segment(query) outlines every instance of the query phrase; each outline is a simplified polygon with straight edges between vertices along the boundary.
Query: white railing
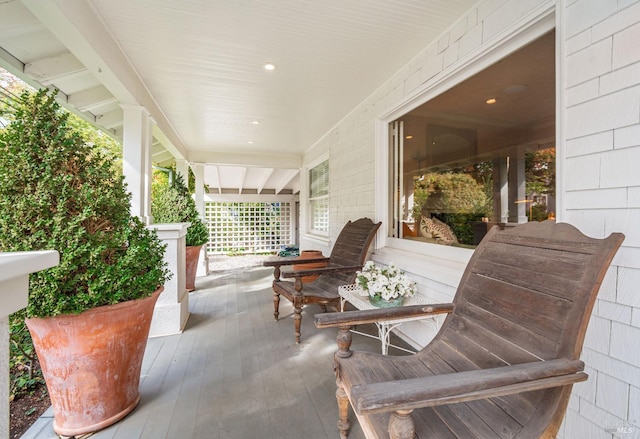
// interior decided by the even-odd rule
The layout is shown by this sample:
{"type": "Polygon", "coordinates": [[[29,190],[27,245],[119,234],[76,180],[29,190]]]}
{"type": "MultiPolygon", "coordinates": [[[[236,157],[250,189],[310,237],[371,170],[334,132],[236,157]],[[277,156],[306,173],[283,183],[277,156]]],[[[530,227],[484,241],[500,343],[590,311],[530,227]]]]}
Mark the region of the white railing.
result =
{"type": "Polygon", "coordinates": [[[40,251],[36,252],[28,252],[0,253],[0,375],[2,379],[0,386],[0,437],[9,438],[9,315],[27,306],[29,279],[29,274],[38,271],[55,266],[59,263],[59,255],[57,251],[40,251]]]}

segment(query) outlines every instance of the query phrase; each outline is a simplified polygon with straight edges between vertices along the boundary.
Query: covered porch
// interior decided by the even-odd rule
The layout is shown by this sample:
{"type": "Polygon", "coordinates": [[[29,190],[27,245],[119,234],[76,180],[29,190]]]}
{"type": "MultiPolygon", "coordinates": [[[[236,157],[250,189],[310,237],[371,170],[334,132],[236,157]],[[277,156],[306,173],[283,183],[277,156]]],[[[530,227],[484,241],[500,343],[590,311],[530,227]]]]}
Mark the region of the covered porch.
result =
{"type": "MultiPolygon", "coordinates": [[[[153,166],[174,163],[182,175],[192,170],[196,180],[195,198],[203,216],[206,201],[223,202],[229,197],[286,197],[298,206],[300,249],[317,248],[328,254],[344,222],[364,216],[383,222],[370,258],[382,265],[395,262],[418,282],[419,293],[433,303],[450,302],[473,250],[400,239],[393,232],[393,219],[403,206],[393,204],[391,123],[553,31],[552,124],[542,125],[557,150],[555,193],[557,221],[573,224],[592,237],[603,237],[612,232],[624,232],[628,237],[603,283],[586,337],[583,354],[591,379],[575,387],[559,437],[636,437],[640,431],[640,353],[632,348],[640,336],[640,233],[640,175],[636,170],[640,157],[640,0],[605,2],[590,0],[428,0],[344,0],[320,2],[193,2],[109,0],[9,0],[0,3],[0,66],[33,85],[59,89],[63,104],[123,143],[126,180],[134,196],[130,212],[150,224],[148,180],[153,166]],[[326,198],[313,200],[310,173],[327,164],[326,198]],[[322,229],[315,230],[312,202],[324,207],[322,229]]],[[[191,314],[184,333],[150,340],[142,384],[143,404],[122,422],[94,437],[255,437],[335,437],[335,405],[330,361],[334,349],[333,334],[303,327],[311,336],[299,347],[290,342],[290,324],[272,322],[268,273],[249,270],[229,277],[203,276],[201,289],[189,295],[191,314]]],[[[416,346],[426,344],[429,333],[418,325],[403,330],[416,346]]],[[[522,221],[526,211],[521,191],[510,196],[522,221]]],[[[460,103],[450,109],[437,108],[452,120],[460,120],[460,103]]],[[[44,420],[35,437],[54,437],[48,420],[44,420]]],[[[420,168],[423,150],[407,151],[420,168]]],[[[514,88],[499,86],[490,92],[507,93],[514,88]]],[[[505,121],[488,113],[481,120],[505,121]]],[[[363,437],[356,424],[350,437],[363,437]]],[[[485,109],[489,103],[482,98],[476,104],[485,109]]],[[[413,142],[428,134],[422,129],[413,142]]]]}

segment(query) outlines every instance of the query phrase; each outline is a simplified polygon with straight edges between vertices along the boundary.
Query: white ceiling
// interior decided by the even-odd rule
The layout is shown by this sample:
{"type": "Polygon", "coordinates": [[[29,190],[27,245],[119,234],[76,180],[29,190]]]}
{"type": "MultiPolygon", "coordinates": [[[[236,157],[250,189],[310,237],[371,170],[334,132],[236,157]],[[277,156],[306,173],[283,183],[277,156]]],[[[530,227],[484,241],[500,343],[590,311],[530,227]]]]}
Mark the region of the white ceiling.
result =
{"type": "Polygon", "coordinates": [[[0,65],[36,86],[58,87],[67,105],[119,138],[122,132],[122,104],[144,105],[155,121],[153,162],[163,165],[177,158],[206,164],[206,183],[215,191],[295,193],[299,190],[300,156],[364,99],[475,4],[476,0],[65,0],[0,0],[0,65]],[[265,62],[274,62],[278,69],[271,72],[262,69],[265,62]]]}

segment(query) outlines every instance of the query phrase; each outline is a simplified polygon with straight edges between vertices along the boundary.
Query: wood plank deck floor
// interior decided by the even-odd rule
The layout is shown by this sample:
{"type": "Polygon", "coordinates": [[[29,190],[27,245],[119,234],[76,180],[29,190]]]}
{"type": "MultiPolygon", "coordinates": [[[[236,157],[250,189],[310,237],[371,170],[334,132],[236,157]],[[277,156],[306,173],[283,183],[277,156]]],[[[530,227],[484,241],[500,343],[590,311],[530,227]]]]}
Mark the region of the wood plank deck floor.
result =
{"type": "MultiPolygon", "coordinates": [[[[200,439],[338,438],[337,411],[335,396],[335,379],[332,369],[332,359],[336,346],[334,329],[318,330],[313,324],[313,315],[321,311],[319,307],[309,306],[304,309],[302,323],[302,344],[296,345],[294,341],[291,303],[285,300],[281,301],[279,322],[274,322],[271,287],[272,269],[253,267],[215,273],[196,281],[197,290],[189,294],[191,314],[183,334],[150,339],[145,354],[140,388],[141,402],[133,412],[116,424],[92,435],[91,439],[157,439],[161,438],[200,439]]],[[[44,439],[57,438],[52,428],[52,412],[50,408],[21,439],[44,439]]],[[[354,334],[353,348],[362,350],[379,351],[380,342],[354,334]]],[[[363,435],[353,414],[350,439],[362,439],[363,435]]]]}

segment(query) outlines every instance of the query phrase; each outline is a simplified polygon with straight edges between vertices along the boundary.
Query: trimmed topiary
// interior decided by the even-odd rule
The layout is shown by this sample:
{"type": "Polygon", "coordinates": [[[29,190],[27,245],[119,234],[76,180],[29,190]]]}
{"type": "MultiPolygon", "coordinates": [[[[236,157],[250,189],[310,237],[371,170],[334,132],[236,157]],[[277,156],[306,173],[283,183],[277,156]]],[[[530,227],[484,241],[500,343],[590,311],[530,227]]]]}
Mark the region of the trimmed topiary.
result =
{"type": "Polygon", "coordinates": [[[173,182],[167,185],[158,185],[154,190],[152,197],[151,212],[155,223],[171,223],[190,222],[191,224],[187,230],[186,239],[186,246],[197,246],[205,244],[208,240],[209,236],[206,224],[200,218],[195,203],[188,190],[181,175],[178,174],[173,178],[173,182]]]}
{"type": "Polygon", "coordinates": [[[55,100],[55,94],[43,90],[34,94],[24,93],[14,119],[8,127],[0,132],[0,251],[25,251],[54,249],[60,252],[60,265],[31,275],[29,302],[26,314],[30,317],[44,317],[81,312],[96,307],[149,296],[168,279],[169,273],[163,260],[164,246],[153,231],[149,230],[139,219],[130,215],[130,199],[123,177],[113,173],[111,158],[87,144],[67,123],[68,114],[62,110],[55,100]]]}

